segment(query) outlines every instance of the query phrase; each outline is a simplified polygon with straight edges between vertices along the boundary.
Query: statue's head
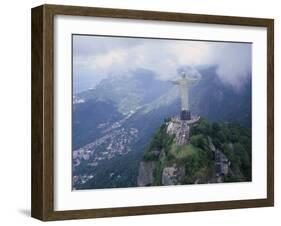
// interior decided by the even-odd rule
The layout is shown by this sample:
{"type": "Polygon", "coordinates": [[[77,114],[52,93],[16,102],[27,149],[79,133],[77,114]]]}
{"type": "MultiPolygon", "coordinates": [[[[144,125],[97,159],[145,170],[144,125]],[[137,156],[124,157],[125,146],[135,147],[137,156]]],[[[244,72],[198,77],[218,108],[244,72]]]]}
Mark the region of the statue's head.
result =
{"type": "Polygon", "coordinates": [[[183,70],[181,73],[182,78],[186,78],[186,74],[183,70]]]}

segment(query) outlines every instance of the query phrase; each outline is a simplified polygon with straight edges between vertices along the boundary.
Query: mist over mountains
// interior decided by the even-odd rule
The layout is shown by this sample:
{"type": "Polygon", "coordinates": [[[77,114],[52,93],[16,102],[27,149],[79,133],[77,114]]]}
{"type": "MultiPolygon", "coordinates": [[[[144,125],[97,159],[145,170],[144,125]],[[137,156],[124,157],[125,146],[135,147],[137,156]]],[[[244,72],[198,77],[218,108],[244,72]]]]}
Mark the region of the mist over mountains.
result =
{"type": "Polygon", "coordinates": [[[82,91],[82,88],[88,88],[87,83],[93,87],[101,81],[109,76],[117,76],[124,75],[135,71],[136,69],[141,68],[152,71],[157,75],[157,79],[166,81],[170,79],[176,79],[176,71],[182,66],[188,65],[197,68],[203,65],[216,65],[216,72],[221,81],[226,84],[238,89],[242,86],[251,73],[252,57],[252,43],[212,41],[189,40],[179,39],[149,38],[129,37],[103,36],[85,35],[73,35],[73,70],[74,90],[76,94],[82,91]]]}
{"type": "MultiPolygon", "coordinates": [[[[75,178],[73,188],[78,189],[124,187],[136,186],[136,182],[138,166],[143,154],[145,147],[150,141],[152,135],[159,126],[163,123],[164,119],[179,114],[180,102],[178,89],[172,85],[170,81],[159,79],[156,73],[147,69],[139,68],[127,74],[109,76],[102,80],[94,87],[75,94],[73,98],[73,135],[73,151],[76,156],[73,160],[73,174],[75,178]]],[[[190,89],[190,109],[193,114],[199,115],[213,122],[226,122],[237,123],[246,127],[251,127],[251,76],[247,76],[242,85],[237,88],[221,80],[220,76],[217,72],[217,66],[197,67],[202,79],[190,89]]]]}

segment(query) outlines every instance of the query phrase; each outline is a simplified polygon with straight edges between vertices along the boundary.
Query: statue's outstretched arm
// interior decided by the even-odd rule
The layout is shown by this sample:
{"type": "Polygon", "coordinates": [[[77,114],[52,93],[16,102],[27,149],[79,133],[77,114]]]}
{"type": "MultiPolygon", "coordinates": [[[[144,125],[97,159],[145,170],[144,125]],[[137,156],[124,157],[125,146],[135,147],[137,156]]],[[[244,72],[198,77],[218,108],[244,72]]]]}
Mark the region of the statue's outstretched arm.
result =
{"type": "Polygon", "coordinates": [[[176,80],[168,80],[172,83],[178,85],[180,84],[180,82],[176,80]]]}
{"type": "Polygon", "coordinates": [[[199,81],[201,79],[199,78],[189,78],[188,81],[189,84],[193,84],[199,81]]]}

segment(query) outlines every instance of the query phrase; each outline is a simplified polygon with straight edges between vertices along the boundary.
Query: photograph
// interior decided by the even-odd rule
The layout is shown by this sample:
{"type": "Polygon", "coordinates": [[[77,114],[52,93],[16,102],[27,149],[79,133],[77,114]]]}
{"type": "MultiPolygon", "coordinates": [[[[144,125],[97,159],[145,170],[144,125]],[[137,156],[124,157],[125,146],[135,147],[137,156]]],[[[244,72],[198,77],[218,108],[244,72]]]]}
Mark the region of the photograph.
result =
{"type": "Polygon", "coordinates": [[[274,166],[274,18],[248,14],[248,10],[243,14],[200,12],[154,10],[149,6],[145,9],[45,4],[32,8],[31,13],[31,208],[31,216],[42,221],[49,221],[174,213],[267,207],[274,207],[274,166]]]}
{"type": "Polygon", "coordinates": [[[142,37],[108,36],[89,34],[72,34],[72,116],[72,190],[119,188],[180,185],[193,186],[200,184],[229,183],[252,182],[252,42],[239,42],[142,37]]]}

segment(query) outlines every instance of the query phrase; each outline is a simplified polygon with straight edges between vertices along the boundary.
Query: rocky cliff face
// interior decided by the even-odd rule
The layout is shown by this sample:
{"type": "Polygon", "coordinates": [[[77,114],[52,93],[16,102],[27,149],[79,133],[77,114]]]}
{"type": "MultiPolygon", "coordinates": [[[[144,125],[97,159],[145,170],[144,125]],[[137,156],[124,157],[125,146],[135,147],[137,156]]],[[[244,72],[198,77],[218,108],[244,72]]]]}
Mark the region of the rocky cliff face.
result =
{"type": "Polygon", "coordinates": [[[195,184],[204,183],[238,182],[239,181],[251,181],[251,134],[249,129],[243,128],[238,125],[222,124],[213,124],[204,119],[200,119],[198,123],[186,125],[185,122],[176,121],[175,119],[170,119],[165,122],[158,130],[155,134],[151,142],[144,153],[143,159],[139,167],[138,182],[138,186],[165,185],[195,184]]]}
{"type": "Polygon", "coordinates": [[[163,168],[162,175],[162,179],[161,181],[162,185],[175,185],[182,184],[184,180],[185,174],[185,168],[182,166],[178,166],[175,164],[174,164],[171,166],[163,168]]]}
{"type": "Polygon", "coordinates": [[[155,169],[156,165],[156,162],[154,161],[142,161],[140,164],[138,178],[137,177],[137,182],[138,186],[151,186],[153,183],[153,173],[155,169]]]}

